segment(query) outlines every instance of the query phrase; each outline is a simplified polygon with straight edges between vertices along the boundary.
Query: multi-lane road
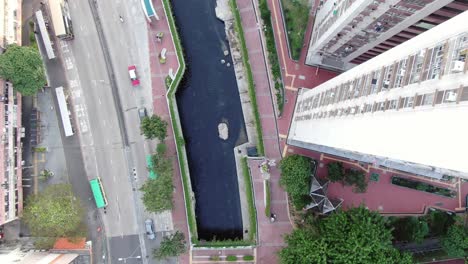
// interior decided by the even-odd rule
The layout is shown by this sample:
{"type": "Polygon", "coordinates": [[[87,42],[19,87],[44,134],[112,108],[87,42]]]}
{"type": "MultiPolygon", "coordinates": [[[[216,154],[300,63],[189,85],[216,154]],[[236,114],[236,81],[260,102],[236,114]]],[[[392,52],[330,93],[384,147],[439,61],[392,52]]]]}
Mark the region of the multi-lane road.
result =
{"type": "MultiPolygon", "coordinates": [[[[144,220],[152,216],[145,211],[141,201],[141,194],[138,190],[147,178],[146,157],[154,148],[156,143],[145,140],[140,134],[139,125],[138,108],[144,107],[152,114],[152,98],[150,76],[147,24],[139,0],[90,1],[70,1],[69,5],[72,18],[75,37],[73,41],[59,41],[57,47],[60,51],[68,82],[73,111],[73,122],[80,142],[85,171],[88,179],[101,178],[108,200],[108,208],[99,211],[104,226],[107,248],[97,259],[104,263],[152,263],[151,250],[157,246],[161,237],[154,241],[147,240],[145,233],[144,220]],[[127,70],[128,65],[136,65],[141,83],[139,87],[132,87],[127,70]]],[[[171,229],[171,222],[164,225],[171,229]]]]}

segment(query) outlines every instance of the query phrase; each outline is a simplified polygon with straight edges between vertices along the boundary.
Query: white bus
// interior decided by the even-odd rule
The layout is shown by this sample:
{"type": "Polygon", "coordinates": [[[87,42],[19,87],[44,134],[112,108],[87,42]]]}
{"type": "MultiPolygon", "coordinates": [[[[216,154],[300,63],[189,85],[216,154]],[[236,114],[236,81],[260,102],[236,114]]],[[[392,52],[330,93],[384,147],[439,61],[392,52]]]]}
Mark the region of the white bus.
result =
{"type": "Polygon", "coordinates": [[[71,19],[68,6],[68,0],[49,0],[48,2],[49,4],[50,14],[54,30],[56,37],[61,39],[68,40],[73,39],[73,32],[71,19]]]}
{"type": "Polygon", "coordinates": [[[68,137],[73,135],[74,134],[70,119],[70,113],[68,109],[67,103],[63,89],[63,87],[59,87],[54,90],[56,90],[56,94],[59,106],[60,113],[64,130],[65,136],[68,137]]]}

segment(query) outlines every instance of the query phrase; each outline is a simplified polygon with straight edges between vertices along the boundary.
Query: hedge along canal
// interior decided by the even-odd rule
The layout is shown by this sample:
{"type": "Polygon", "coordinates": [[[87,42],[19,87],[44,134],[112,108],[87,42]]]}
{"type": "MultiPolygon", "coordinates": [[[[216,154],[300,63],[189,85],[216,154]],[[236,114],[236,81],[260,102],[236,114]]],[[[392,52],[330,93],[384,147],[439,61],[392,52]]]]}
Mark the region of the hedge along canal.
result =
{"type": "Polygon", "coordinates": [[[215,14],[216,0],[171,0],[184,51],[187,69],[184,78],[179,87],[176,95],[182,127],[184,135],[192,186],[195,195],[196,205],[195,211],[197,222],[198,240],[205,240],[242,239],[242,220],[236,168],[233,150],[235,146],[247,142],[241,105],[231,57],[224,55],[224,50],[230,50],[226,39],[224,23],[217,18],[215,14]],[[218,137],[218,124],[222,122],[228,123],[229,135],[227,141],[218,137]],[[220,60],[226,60],[223,65],[220,60]]]}

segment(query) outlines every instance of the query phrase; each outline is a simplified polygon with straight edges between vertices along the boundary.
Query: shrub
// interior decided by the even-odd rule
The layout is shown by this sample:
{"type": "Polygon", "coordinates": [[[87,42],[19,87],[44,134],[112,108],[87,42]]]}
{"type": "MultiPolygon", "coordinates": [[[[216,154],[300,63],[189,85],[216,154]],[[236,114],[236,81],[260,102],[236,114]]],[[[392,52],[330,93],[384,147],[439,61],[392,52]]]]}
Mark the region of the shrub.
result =
{"type": "Polygon", "coordinates": [[[220,261],[220,256],[217,255],[213,255],[209,257],[209,260],[214,261],[220,261]]]}
{"type": "MultiPolygon", "coordinates": [[[[306,157],[298,155],[290,155],[285,158],[281,161],[279,166],[281,171],[280,184],[292,198],[292,203],[298,206],[302,205],[302,197],[309,195],[311,175],[312,171],[312,164],[310,159],[306,157]]],[[[302,207],[296,207],[296,209],[302,209],[302,207]]]]}
{"type": "Polygon", "coordinates": [[[226,261],[237,261],[237,256],[233,255],[229,255],[226,257],[226,261]]]}
{"type": "Polygon", "coordinates": [[[254,256],[250,255],[245,255],[244,257],[243,255],[243,260],[246,261],[253,261],[254,260],[254,256]]]}
{"type": "Polygon", "coordinates": [[[367,187],[367,182],[365,176],[365,174],[361,171],[350,169],[351,170],[347,170],[344,179],[345,184],[350,185],[354,185],[353,191],[356,192],[360,193],[364,193],[366,191],[367,187]]]}
{"type": "Polygon", "coordinates": [[[268,180],[265,180],[265,193],[266,197],[265,208],[265,215],[268,217],[270,217],[271,213],[270,202],[270,185],[268,180]]]}
{"type": "Polygon", "coordinates": [[[452,198],[456,196],[455,192],[446,188],[439,187],[435,186],[425,183],[409,179],[403,178],[397,176],[393,176],[392,179],[392,184],[417,190],[435,194],[447,197],[451,197],[452,198]]]}
{"type": "Polygon", "coordinates": [[[342,181],[344,178],[344,171],[343,164],[340,162],[331,162],[327,164],[328,174],[328,179],[333,182],[342,181]]]}
{"type": "Polygon", "coordinates": [[[163,143],[159,143],[157,146],[156,151],[158,155],[163,156],[166,154],[167,149],[167,145],[163,143]]]}

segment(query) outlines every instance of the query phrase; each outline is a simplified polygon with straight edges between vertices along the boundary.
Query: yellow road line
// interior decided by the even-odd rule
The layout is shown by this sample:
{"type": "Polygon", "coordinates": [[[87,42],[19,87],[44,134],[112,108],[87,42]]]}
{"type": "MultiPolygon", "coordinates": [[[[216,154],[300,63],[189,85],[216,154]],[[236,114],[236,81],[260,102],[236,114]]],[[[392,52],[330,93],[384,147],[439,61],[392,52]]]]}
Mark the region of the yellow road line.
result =
{"type": "Polygon", "coordinates": [[[280,29],[278,20],[282,18],[280,18],[276,17],[277,12],[276,5],[276,0],[273,0],[272,3],[273,11],[275,15],[275,23],[279,40],[280,47],[281,51],[281,56],[283,60],[283,63],[286,77],[287,76],[296,76],[294,75],[288,74],[287,64],[286,61],[284,53],[284,49],[282,39],[281,37],[282,33],[280,29]]]}
{"type": "Polygon", "coordinates": [[[288,145],[285,145],[284,149],[283,147],[282,157],[285,157],[287,153],[288,147],[288,145]]]}
{"type": "Polygon", "coordinates": [[[287,90],[296,91],[299,89],[291,86],[285,86],[285,87],[287,90]]]}

